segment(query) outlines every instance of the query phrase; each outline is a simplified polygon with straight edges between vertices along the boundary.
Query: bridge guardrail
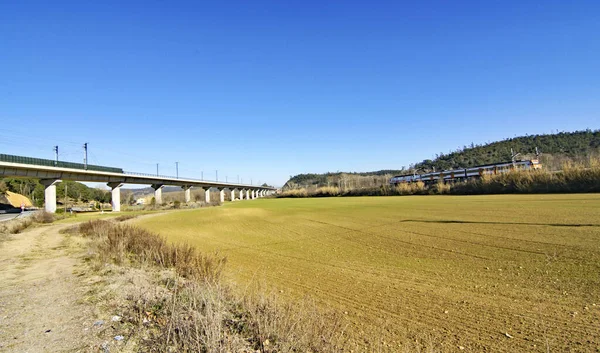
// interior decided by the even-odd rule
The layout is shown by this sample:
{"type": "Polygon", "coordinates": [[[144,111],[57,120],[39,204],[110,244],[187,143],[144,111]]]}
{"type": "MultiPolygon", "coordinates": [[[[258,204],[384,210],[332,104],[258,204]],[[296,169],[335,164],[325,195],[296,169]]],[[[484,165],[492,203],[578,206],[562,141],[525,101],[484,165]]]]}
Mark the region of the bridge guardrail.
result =
{"type": "Polygon", "coordinates": [[[98,171],[102,172],[123,173],[123,169],[119,168],[107,167],[87,164],[87,169],[85,164],[79,163],[60,161],[29,157],[18,156],[14,155],[0,154],[0,161],[12,163],[17,163],[24,164],[45,166],[76,169],[98,171]]]}
{"type": "MultiPolygon", "coordinates": [[[[125,171],[123,171],[123,174],[127,175],[138,176],[151,177],[176,179],[174,180],[180,179],[194,181],[198,182],[215,183],[220,183],[227,184],[231,182],[226,182],[213,180],[193,178],[185,177],[181,178],[181,177],[162,175],[158,174],[144,173],[125,171]]],[[[257,187],[258,185],[247,184],[239,183],[230,183],[232,184],[253,187],[257,187]]]]}
{"type": "MultiPolygon", "coordinates": [[[[0,161],[4,162],[13,163],[34,165],[65,168],[86,170],[104,172],[123,174],[135,176],[154,177],[161,178],[182,179],[174,176],[161,175],[146,173],[128,172],[120,168],[108,167],[88,164],[87,166],[81,163],[68,162],[37,158],[3,154],[0,154],[0,161]]],[[[199,182],[214,183],[229,183],[229,182],[192,178],[186,178],[183,179],[199,182]]],[[[236,185],[254,187],[259,187],[257,185],[238,183],[230,183],[236,185]]]]}

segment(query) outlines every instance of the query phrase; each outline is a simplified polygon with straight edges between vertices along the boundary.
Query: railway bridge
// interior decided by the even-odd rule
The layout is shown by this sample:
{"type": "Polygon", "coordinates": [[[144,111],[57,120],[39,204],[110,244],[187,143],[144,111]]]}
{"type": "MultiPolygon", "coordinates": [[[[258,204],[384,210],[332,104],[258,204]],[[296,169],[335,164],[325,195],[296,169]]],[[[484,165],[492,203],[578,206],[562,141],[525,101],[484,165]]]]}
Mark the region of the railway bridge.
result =
{"type": "Polygon", "coordinates": [[[197,187],[205,190],[205,202],[211,202],[209,189],[218,189],[221,203],[225,201],[225,189],[230,190],[232,201],[236,199],[236,191],[240,200],[248,200],[266,196],[275,192],[274,188],[253,185],[212,181],[128,172],[118,168],[96,166],[34,158],[5,155],[0,154],[0,177],[7,177],[38,178],[45,189],[45,211],[52,213],[56,212],[56,184],[63,180],[86,182],[96,182],[105,183],[111,188],[112,196],[112,210],[116,212],[120,211],[120,189],[125,184],[142,184],[151,185],[154,190],[156,202],[162,204],[162,187],[167,186],[180,186],[185,192],[185,201],[189,203],[191,196],[191,188],[197,187]]]}

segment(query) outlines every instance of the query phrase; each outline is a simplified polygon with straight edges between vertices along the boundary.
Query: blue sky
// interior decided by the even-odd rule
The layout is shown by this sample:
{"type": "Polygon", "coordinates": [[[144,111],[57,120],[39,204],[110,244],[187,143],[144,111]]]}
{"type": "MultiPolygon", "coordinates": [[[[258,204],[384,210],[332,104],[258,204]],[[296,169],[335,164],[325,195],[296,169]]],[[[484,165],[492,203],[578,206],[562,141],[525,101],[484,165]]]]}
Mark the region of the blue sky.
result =
{"type": "Polygon", "coordinates": [[[179,162],[181,176],[213,178],[217,169],[220,177],[281,185],[292,175],[306,172],[392,170],[474,142],[481,143],[519,135],[599,128],[600,88],[600,1],[401,1],[379,2],[321,1],[279,1],[169,2],[165,1],[41,2],[11,0],[0,2],[0,153],[53,158],[52,146],[59,145],[62,160],[81,161],[81,144],[89,142],[90,163],[122,167],[126,170],[154,173],[158,162],[161,174],[175,175],[175,161],[179,162]]]}

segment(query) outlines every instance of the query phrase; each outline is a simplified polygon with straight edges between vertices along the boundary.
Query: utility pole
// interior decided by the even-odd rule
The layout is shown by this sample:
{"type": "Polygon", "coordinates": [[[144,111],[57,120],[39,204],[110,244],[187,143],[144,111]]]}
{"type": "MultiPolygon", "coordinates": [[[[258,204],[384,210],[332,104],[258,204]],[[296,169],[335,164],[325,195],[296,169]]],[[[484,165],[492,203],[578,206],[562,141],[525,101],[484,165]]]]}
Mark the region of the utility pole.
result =
{"type": "Polygon", "coordinates": [[[175,162],[176,164],[176,178],[178,179],[179,178],[178,175],[178,163],[180,162],[175,162]]]}
{"type": "Polygon", "coordinates": [[[58,145],[56,145],[55,147],[54,145],[55,159],[55,166],[58,166],[58,145]]]}
{"type": "Polygon", "coordinates": [[[201,180],[204,180],[203,175],[203,171],[201,171],[201,180]]]}
{"type": "Polygon", "coordinates": [[[228,176],[226,176],[226,184],[228,181],[228,176]]]}
{"type": "Polygon", "coordinates": [[[218,181],[218,170],[214,171],[216,172],[216,181],[218,181]]]}
{"type": "Polygon", "coordinates": [[[237,177],[237,183],[240,184],[240,178],[238,174],[237,177]]]}
{"type": "Polygon", "coordinates": [[[159,176],[159,163],[157,163],[156,166],[156,175],[159,176]]]}
{"type": "Polygon", "coordinates": [[[87,170],[88,156],[88,144],[87,142],[83,144],[84,154],[84,169],[87,170]]]}
{"type": "Polygon", "coordinates": [[[511,147],[511,160],[514,168],[516,165],[516,157],[521,153],[514,153],[513,149],[511,147]]]}

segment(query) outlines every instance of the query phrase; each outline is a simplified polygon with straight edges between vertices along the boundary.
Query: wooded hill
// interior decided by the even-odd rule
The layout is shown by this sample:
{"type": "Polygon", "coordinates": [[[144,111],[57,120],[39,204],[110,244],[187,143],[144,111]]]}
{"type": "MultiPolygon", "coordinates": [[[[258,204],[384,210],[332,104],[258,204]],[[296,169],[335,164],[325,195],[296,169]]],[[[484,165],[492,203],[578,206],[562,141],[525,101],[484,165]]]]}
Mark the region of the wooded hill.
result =
{"type": "Polygon", "coordinates": [[[296,185],[313,185],[326,186],[330,180],[338,178],[344,174],[358,176],[376,176],[406,174],[415,171],[419,173],[423,173],[435,170],[445,170],[471,167],[479,165],[490,164],[511,160],[511,149],[520,154],[517,159],[535,158],[536,146],[541,154],[540,159],[546,169],[554,170],[559,169],[561,164],[569,160],[578,160],[600,152],[600,130],[587,130],[583,131],[563,132],[553,134],[529,135],[507,139],[495,142],[477,145],[472,143],[468,146],[447,154],[441,153],[436,155],[434,159],[427,159],[421,162],[396,170],[383,170],[372,172],[350,173],[300,174],[289,179],[285,186],[296,185]]]}

